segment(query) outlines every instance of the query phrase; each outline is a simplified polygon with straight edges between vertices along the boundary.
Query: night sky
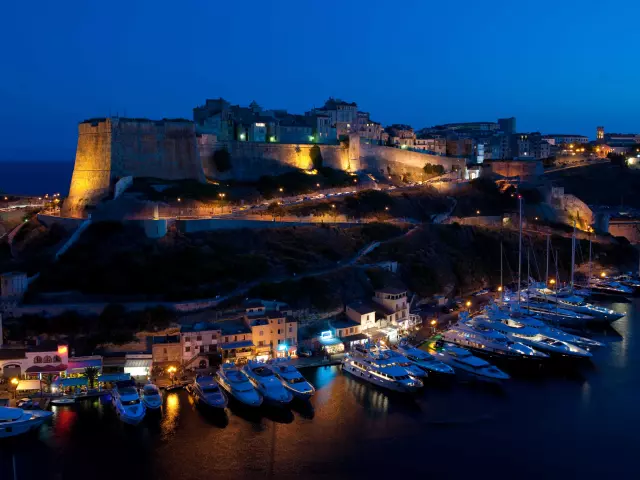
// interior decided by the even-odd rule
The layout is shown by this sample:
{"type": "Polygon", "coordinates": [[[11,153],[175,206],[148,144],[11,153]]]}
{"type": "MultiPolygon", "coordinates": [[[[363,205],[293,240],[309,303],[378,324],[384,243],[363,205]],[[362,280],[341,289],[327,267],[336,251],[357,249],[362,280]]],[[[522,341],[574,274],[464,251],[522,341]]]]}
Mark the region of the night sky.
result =
{"type": "Polygon", "coordinates": [[[245,106],[254,99],[265,108],[282,108],[301,113],[331,96],[357,102],[361,110],[371,111],[373,119],[384,124],[408,123],[417,128],[445,122],[491,120],[504,116],[517,116],[519,130],[549,133],[579,133],[594,137],[596,125],[605,125],[608,131],[640,131],[637,113],[640,109],[639,69],[636,57],[640,34],[633,22],[640,12],[640,1],[542,0],[528,2],[509,0],[412,1],[340,0],[147,1],[23,0],[3,2],[0,28],[0,160],[73,160],[78,120],[112,114],[155,118],[191,116],[192,108],[208,98],[222,97],[245,106]]]}

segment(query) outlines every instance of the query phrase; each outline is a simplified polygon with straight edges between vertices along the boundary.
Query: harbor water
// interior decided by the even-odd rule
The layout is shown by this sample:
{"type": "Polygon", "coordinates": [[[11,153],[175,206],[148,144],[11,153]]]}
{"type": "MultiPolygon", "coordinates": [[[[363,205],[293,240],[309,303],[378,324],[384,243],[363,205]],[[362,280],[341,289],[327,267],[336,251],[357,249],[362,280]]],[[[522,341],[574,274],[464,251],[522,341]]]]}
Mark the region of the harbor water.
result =
{"type": "Polygon", "coordinates": [[[595,352],[592,363],[535,374],[516,375],[502,389],[467,383],[428,386],[416,396],[388,393],[342,373],[337,366],[302,371],[318,390],[310,403],[296,403],[289,409],[260,407],[254,411],[236,407],[233,402],[224,414],[210,413],[194,406],[186,392],[167,393],[162,415],[148,414],[141,426],[133,427],[119,423],[110,404],[96,401],[56,409],[52,421],[33,436],[0,444],[0,479],[120,478],[124,479],[279,478],[362,478],[379,474],[434,476],[442,478],[635,478],[638,460],[637,429],[640,424],[640,300],[612,306],[628,313],[609,330],[593,336],[608,345],[595,352]]]}

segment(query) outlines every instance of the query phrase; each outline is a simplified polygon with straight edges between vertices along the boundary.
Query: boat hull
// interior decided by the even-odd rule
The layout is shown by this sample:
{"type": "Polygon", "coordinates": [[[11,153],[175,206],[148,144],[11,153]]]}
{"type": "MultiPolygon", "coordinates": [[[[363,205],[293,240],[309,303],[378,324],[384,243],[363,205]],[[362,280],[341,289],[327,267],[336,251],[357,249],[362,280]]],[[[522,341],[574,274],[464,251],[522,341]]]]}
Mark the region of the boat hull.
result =
{"type": "Polygon", "coordinates": [[[43,412],[30,412],[35,415],[30,419],[22,421],[8,422],[0,425],[0,439],[14,437],[34,432],[40,428],[44,423],[47,420],[52,416],[52,412],[41,411],[43,412]]]}

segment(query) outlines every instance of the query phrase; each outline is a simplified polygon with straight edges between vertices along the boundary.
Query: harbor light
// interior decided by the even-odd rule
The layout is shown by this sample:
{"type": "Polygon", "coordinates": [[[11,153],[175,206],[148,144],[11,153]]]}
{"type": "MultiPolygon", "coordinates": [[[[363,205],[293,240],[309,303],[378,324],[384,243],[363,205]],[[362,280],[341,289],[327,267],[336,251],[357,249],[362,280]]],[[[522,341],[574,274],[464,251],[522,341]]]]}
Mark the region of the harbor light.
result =
{"type": "Polygon", "coordinates": [[[176,373],[177,372],[177,368],[175,366],[171,366],[167,368],[167,373],[172,374],[176,373]]]}
{"type": "Polygon", "coordinates": [[[600,278],[606,278],[606,276],[607,276],[605,272],[603,272],[605,271],[601,272],[600,276],[602,277],[600,278]]]}
{"type": "Polygon", "coordinates": [[[330,206],[334,209],[337,207],[335,206],[337,205],[333,204],[330,206]]]}
{"type": "Polygon", "coordinates": [[[549,282],[550,285],[554,285],[556,282],[556,280],[554,279],[550,279],[549,282]]]}
{"type": "Polygon", "coordinates": [[[245,133],[241,133],[239,137],[240,139],[240,140],[244,141],[246,137],[245,133]]]}
{"type": "Polygon", "coordinates": [[[314,136],[309,136],[309,141],[312,142],[314,141],[314,136]]]}
{"type": "Polygon", "coordinates": [[[465,304],[467,308],[471,307],[471,301],[469,300],[467,300],[466,304],[465,304]]]}
{"type": "Polygon", "coordinates": [[[437,320],[436,319],[432,319],[434,320],[431,320],[430,324],[433,326],[435,326],[437,324],[437,320]]]}
{"type": "Polygon", "coordinates": [[[281,186],[279,189],[279,192],[283,192],[283,188],[281,186]]]}
{"type": "Polygon", "coordinates": [[[271,136],[270,139],[271,142],[276,142],[276,138],[275,136],[271,136]]]}
{"type": "Polygon", "coordinates": [[[480,210],[476,210],[476,214],[479,215],[480,214],[480,210]]]}
{"type": "Polygon", "coordinates": [[[12,385],[17,386],[19,382],[18,378],[14,377],[15,378],[12,378],[10,382],[11,382],[12,385]]]}
{"type": "Polygon", "coordinates": [[[498,287],[498,292],[502,292],[503,291],[503,287],[501,286],[498,287]]]}
{"type": "Polygon", "coordinates": [[[319,182],[318,184],[317,182],[316,187],[318,187],[319,189],[320,185],[319,182]]]}
{"type": "Polygon", "coordinates": [[[178,202],[181,202],[181,198],[179,196],[177,199],[178,202]]]}

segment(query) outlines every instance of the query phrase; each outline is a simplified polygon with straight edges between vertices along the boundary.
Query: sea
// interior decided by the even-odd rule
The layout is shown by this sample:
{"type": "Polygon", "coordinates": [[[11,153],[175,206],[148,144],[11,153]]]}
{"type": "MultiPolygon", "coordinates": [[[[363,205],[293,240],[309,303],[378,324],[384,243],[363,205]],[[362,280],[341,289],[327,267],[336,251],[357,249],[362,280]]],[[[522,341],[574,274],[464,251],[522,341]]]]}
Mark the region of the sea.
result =
{"type": "Polygon", "coordinates": [[[638,478],[638,432],[640,420],[640,299],[629,303],[617,303],[610,306],[627,314],[609,329],[590,335],[606,343],[587,364],[557,365],[539,372],[511,372],[513,378],[502,387],[490,387],[475,383],[427,384],[423,391],[413,396],[389,393],[351,377],[335,366],[301,370],[318,390],[310,403],[294,403],[291,408],[242,409],[232,402],[223,414],[213,414],[195,406],[185,391],[167,394],[161,415],[150,415],[136,428],[119,422],[109,404],[96,400],[69,407],[54,407],[54,418],[35,435],[0,444],[0,478],[4,480],[43,479],[198,479],[325,478],[329,479],[390,478],[574,479],[638,478]]]}
{"type": "Polygon", "coordinates": [[[68,193],[74,165],[73,161],[46,162],[8,161],[0,161],[0,192],[18,195],[39,195],[58,193],[65,197],[68,193]]]}

